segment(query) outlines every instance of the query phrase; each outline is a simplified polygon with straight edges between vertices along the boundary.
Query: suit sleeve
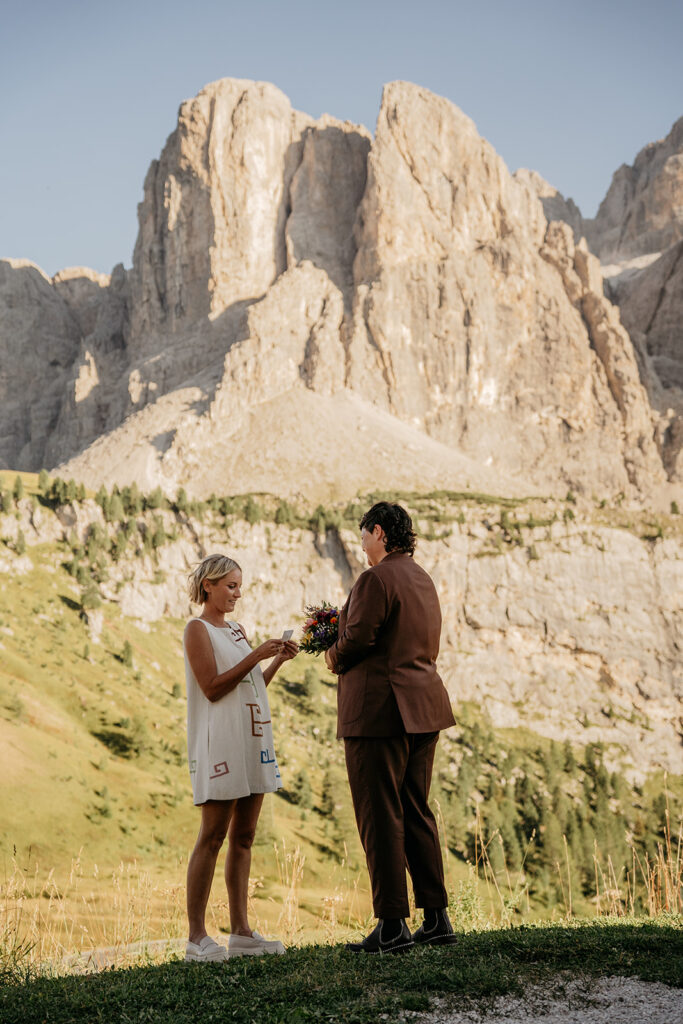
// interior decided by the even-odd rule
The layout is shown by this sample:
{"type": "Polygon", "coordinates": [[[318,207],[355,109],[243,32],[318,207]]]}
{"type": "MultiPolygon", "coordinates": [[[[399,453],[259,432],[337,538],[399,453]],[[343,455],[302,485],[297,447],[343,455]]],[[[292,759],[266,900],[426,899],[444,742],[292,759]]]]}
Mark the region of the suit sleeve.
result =
{"type": "Polygon", "coordinates": [[[342,674],[369,655],[376,642],[378,632],[386,620],[388,612],[386,591],[380,578],[374,572],[366,571],[358,579],[350,594],[346,621],[344,630],[329,650],[335,673],[342,674]]]}

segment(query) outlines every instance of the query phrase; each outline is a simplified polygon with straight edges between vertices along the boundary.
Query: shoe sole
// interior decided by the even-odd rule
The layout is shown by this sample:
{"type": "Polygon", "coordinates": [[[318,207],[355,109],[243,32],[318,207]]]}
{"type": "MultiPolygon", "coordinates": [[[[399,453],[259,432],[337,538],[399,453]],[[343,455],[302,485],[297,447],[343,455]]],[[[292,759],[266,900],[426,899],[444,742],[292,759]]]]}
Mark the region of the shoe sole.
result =
{"type": "Polygon", "coordinates": [[[419,946],[428,945],[453,945],[457,944],[459,940],[458,936],[451,934],[438,936],[430,938],[415,941],[415,945],[419,946]]]}
{"type": "Polygon", "coordinates": [[[413,941],[386,948],[370,949],[366,949],[359,945],[355,946],[347,944],[345,948],[348,952],[372,955],[387,955],[395,953],[404,953],[413,948],[415,944],[413,941]]]}
{"type": "Polygon", "coordinates": [[[203,957],[185,954],[184,963],[200,963],[223,962],[227,959],[229,954],[225,954],[203,956],[203,957]]]}
{"type": "Polygon", "coordinates": [[[283,955],[285,951],[284,950],[273,950],[260,949],[256,950],[228,950],[228,957],[252,956],[273,955],[283,955]]]}
{"type": "Polygon", "coordinates": [[[415,947],[415,943],[412,941],[389,947],[384,949],[380,948],[379,953],[383,955],[398,953],[404,953],[415,947]]]}

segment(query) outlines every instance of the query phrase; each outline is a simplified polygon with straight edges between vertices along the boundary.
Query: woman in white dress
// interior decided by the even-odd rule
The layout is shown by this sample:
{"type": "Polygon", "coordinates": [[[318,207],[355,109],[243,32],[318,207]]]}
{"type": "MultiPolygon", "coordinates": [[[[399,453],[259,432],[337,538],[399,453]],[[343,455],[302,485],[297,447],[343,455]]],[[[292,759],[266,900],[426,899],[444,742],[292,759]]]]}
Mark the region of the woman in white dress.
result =
{"type": "Polygon", "coordinates": [[[248,923],[247,900],[252,845],[264,794],[282,788],[274,748],[266,688],[281,665],[296,655],[298,648],[293,641],[270,639],[252,650],[241,626],[230,617],[241,594],[242,574],[238,564],[222,554],[205,557],[190,576],[190,600],[203,606],[201,615],[187,624],[183,638],[187,688],[188,753],[195,805],[201,805],[202,818],[198,838],[188,864],[187,895],[189,934],[185,960],[215,961],[234,956],[285,952],[281,942],[267,940],[251,930],[248,923]],[[227,949],[206,935],[205,914],[218,855],[227,834],[228,840],[225,874],[229,905],[231,933],[227,949]],[[271,659],[264,671],[259,663],[271,659]]]}

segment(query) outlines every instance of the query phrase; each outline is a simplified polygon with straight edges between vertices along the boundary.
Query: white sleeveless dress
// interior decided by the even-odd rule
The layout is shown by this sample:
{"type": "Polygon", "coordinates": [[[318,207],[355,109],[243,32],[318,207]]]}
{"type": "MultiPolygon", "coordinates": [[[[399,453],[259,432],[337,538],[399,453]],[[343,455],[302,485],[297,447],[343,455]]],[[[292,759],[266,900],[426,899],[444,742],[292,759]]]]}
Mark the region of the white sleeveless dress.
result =
{"type": "MultiPolygon", "coordinates": [[[[231,800],[258,793],[272,792],[283,787],[274,750],[270,712],[263,673],[259,664],[230,692],[213,703],[204,694],[195,677],[189,662],[184,642],[187,695],[187,726],[189,767],[193,790],[194,805],[199,805],[209,800],[231,800]]],[[[216,627],[202,619],[198,619],[207,630],[214,652],[218,675],[237,665],[252,649],[238,624],[230,621],[223,627],[216,627]]]]}

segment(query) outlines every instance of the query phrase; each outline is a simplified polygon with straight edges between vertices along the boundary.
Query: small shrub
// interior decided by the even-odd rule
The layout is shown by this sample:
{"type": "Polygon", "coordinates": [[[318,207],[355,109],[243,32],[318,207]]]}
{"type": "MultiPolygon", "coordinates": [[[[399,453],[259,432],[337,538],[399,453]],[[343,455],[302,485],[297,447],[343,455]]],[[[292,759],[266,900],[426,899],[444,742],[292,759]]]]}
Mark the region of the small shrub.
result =
{"type": "Polygon", "coordinates": [[[285,501],[281,501],[276,510],[274,520],[277,525],[288,525],[292,523],[293,515],[293,511],[290,505],[285,501]]]}
{"type": "Polygon", "coordinates": [[[24,704],[18,695],[12,692],[3,698],[2,704],[9,713],[18,720],[22,719],[24,711],[24,704]]]}
{"type": "Polygon", "coordinates": [[[145,507],[151,510],[161,509],[167,506],[166,500],[160,487],[156,487],[150,494],[148,494],[144,500],[145,507]]]}
{"type": "Polygon", "coordinates": [[[133,667],[133,650],[130,642],[126,640],[123,647],[121,655],[121,661],[126,667],[131,668],[133,667]]]}
{"type": "Polygon", "coordinates": [[[151,544],[153,549],[155,550],[161,547],[166,541],[167,537],[162,519],[159,517],[155,517],[155,528],[151,538],[151,544]]]}
{"type": "Polygon", "coordinates": [[[18,474],[15,479],[13,490],[13,495],[15,502],[20,501],[24,496],[24,487],[22,478],[18,474]]]}
{"type": "Polygon", "coordinates": [[[244,518],[249,525],[254,525],[263,519],[263,511],[260,506],[251,495],[249,495],[244,506],[244,518]]]}
{"type": "Polygon", "coordinates": [[[303,808],[311,808],[313,801],[312,791],[307,773],[302,768],[295,777],[291,786],[290,793],[291,801],[303,808]]]}
{"type": "Polygon", "coordinates": [[[81,607],[83,611],[93,610],[98,608],[102,605],[102,600],[97,585],[94,580],[90,579],[86,584],[81,599],[81,607]]]}

